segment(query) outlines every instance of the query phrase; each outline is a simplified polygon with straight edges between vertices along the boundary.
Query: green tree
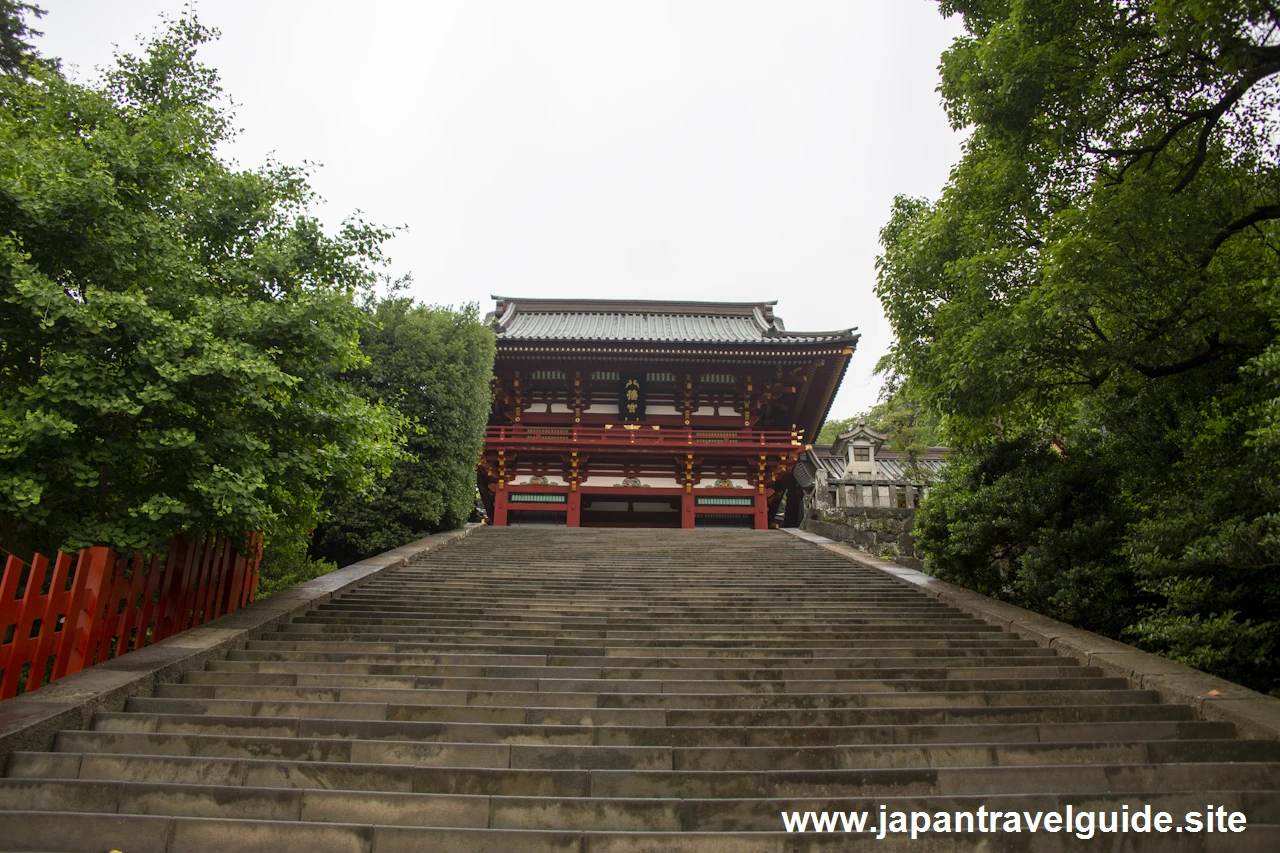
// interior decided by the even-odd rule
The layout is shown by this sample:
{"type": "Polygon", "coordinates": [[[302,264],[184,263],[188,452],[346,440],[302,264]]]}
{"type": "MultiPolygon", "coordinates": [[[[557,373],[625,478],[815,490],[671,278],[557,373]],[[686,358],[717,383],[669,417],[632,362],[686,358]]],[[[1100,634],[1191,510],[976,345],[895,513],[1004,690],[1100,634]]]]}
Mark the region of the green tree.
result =
{"type": "MultiPolygon", "coordinates": [[[[878,291],[897,337],[889,360],[927,409],[940,415],[942,435],[977,464],[1011,441],[1066,448],[1064,471],[1088,461],[1113,491],[1091,552],[1124,554],[1134,620],[1124,635],[1147,647],[1264,689],[1280,687],[1280,543],[1277,539],[1276,363],[1277,251],[1280,181],[1275,142],[1280,113],[1280,7],[1250,0],[1140,0],[1123,4],[1098,0],[958,0],[941,4],[944,13],[962,13],[968,31],[943,57],[941,90],[954,126],[973,130],[962,160],[938,201],[899,198],[882,236],[878,291]]],[[[925,551],[932,571],[978,577],[984,551],[977,537],[967,558],[934,535],[925,551]]],[[[999,510],[958,467],[950,499],[995,523],[999,510]]],[[[1088,482],[1048,472],[1025,453],[1007,475],[1080,492],[1088,482]]],[[[1032,515],[1016,526],[1019,550],[1035,548],[1058,520],[1032,515]]],[[[1087,576],[1049,572],[1066,596],[1083,600],[1087,576]]]]}
{"type": "Polygon", "coordinates": [[[858,419],[863,415],[855,415],[848,418],[836,420],[829,420],[825,422],[820,430],[815,443],[826,445],[833,444],[839,435],[852,429],[856,426],[858,419]]]}
{"type": "Polygon", "coordinates": [[[15,75],[23,75],[28,64],[38,61],[38,54],[30,43],[30,38],[43,34],[28,28],[26,21],[27,14],[38,18],[45,14],[44,10],[28,3],[12,0],[0,0],[0,73],[15,75]]]}
{"type": "Polygon", "coordinates": [[[26,551],[97,544],[125,548],[157,545],[179,532],[294,534],[316,525],[326,484],[364,492],[397,455],[399,416],[355,393],[342,374],[363,364],[358,333],[366,318],[354,299],[372,283],[386,231],[352,220],[331,236],[307,211],[311,196],[303,171],[278,165],[248,172],[229,167],[215,152],[232,134],[214,71],[196,61],[196,50],[214,35],[190,16],[171,23],[140,55],[122,54],[98,84],[80,85],[63,78],[52,64],[27,64],[29,76],[0,75],[0,475],[0,536],[6,549],[26,551]]]}
{"type": "Polygon", "coordinates": [[[312,554],[343,564],[404,544],[439,530],[455,528],[466,522],[475,505],[477,462],[492,401],[489,381],[493,370],[495,343],[494,333],[480,322],[475,304],[458,310],[420,305],[394,293],[367,306],[369,321],[361,335],[365,366],[346,375],[352,386],[365,400],[399,410],[409,421],[406,449],[412,457],[399,460],[371,497],[331,488],[325,502],[329,520],[316,531],[312,554]]]}
{"type": "Polygon", "coordinates": [[[918,464],[930,448],[938,444],[938,419],[913,396],[909,385],[892,381],[885,384],[888,393],[867,415],[868,423],[886,436],[885,448],[902,453],[910,476],[918,480],[932,480],[932,473],[918,464]]]}
{"type": "Polygon", "coordinates": [[[888,449],[903,453],[910,467],[922,478],[929,475],[915,464],[938,440],[938,419],[916,400],[905,386],[887,381],[883,399],[867,412],[844,419],[825,422],[818,436],[817,444],[833,444],[839,435],[853,429],[861,418],[872,429],[885,435],[885,445],[888,449]]]}

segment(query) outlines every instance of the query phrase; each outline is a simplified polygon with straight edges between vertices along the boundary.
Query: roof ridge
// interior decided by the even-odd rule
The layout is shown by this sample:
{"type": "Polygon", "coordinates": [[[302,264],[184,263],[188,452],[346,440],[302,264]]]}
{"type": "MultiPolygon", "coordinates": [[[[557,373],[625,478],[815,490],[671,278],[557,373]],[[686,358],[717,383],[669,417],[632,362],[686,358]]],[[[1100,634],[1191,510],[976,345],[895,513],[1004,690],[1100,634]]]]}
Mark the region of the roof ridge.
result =
{"type": "Polygon", "coordinates": [[[495,297],[499,301],[485,319],[495,327],[500,339],[517,340],[573,340],[577,341],[692,342],[738,344],[768,344],[845,342],[852,345],[858,338],[853,328],[818,331],[788,331],[772,310],[776,302],[712,302],[617,299],[524,299],[508,297],[495,297]]]}

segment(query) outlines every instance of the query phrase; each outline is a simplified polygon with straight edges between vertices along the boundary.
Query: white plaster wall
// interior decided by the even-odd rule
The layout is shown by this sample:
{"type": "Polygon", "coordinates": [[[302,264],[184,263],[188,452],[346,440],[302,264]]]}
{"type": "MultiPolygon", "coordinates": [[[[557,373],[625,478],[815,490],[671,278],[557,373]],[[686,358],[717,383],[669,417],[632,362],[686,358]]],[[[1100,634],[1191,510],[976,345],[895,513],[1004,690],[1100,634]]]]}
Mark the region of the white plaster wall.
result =
{"type": "MultiPolygon", "coordinates": [[[[615,486],[621,483],[624,475],[590,476],[580,483],[585,486],[602,486],[606,487],[615,486]]],[[[640,477],[640,482],[654,488],[673,488],[679,485],[672,477],[663,478],[645,477],[640,477]]]]}

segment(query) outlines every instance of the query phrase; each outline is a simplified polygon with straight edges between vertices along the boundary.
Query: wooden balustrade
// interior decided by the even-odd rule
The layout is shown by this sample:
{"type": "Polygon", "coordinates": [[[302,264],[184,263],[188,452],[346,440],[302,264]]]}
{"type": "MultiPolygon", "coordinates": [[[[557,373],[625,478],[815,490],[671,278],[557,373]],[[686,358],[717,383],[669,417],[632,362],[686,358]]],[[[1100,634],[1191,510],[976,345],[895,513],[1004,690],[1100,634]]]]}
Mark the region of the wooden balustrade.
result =
{"type": "Polygon", "coordinates": [[[261,549],[260,536],[249,539],[248,557],[239,553],[228,538],[208,536],[189,541],[182,537],[175,538],[166,554],[119,554],[105,547],[86,548],[74,556],[58,551],[52,562],[39,553],[28,563],[9,555],[0,585],[0,699],[9,698],[92,665],[132,651],[240,608],[255,598],[261,549]]]}
{"type": "Polygon", "coordinates": [[[900,480],[887,480],[846,478],[841,480],[829,481],[834,505],[838,507],[865,507],[917,509],[927,492],[929,486],[900,480]]]}
{"type": "Polygon", "coordinates": [[[622,423],[599,427],[585,426],[525,425],[489,426],[486,430],[486,445],[535,443],[540,446],[555,446],[561,443],[573,444],[586,443],[598,445],[660,445],[688,447],[723,446],[774,446],[799,447],[801,443],[796,433],[782,430],[746,430],[664,427],[643,423],[622,423]]]}

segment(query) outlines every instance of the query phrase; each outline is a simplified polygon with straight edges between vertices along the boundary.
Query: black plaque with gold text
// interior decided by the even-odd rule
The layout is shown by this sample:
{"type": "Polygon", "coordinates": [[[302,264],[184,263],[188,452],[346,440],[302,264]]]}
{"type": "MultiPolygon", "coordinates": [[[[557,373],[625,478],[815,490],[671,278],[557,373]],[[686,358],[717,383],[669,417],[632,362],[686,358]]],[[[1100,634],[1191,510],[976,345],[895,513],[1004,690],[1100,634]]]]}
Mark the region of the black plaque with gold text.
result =
{"type": "Polygon", "coordinates": [[[619,412],[619,419],[626,421],[643,421],[645,417],[645,374],[641,373],[620,375],[619,412]]]}

